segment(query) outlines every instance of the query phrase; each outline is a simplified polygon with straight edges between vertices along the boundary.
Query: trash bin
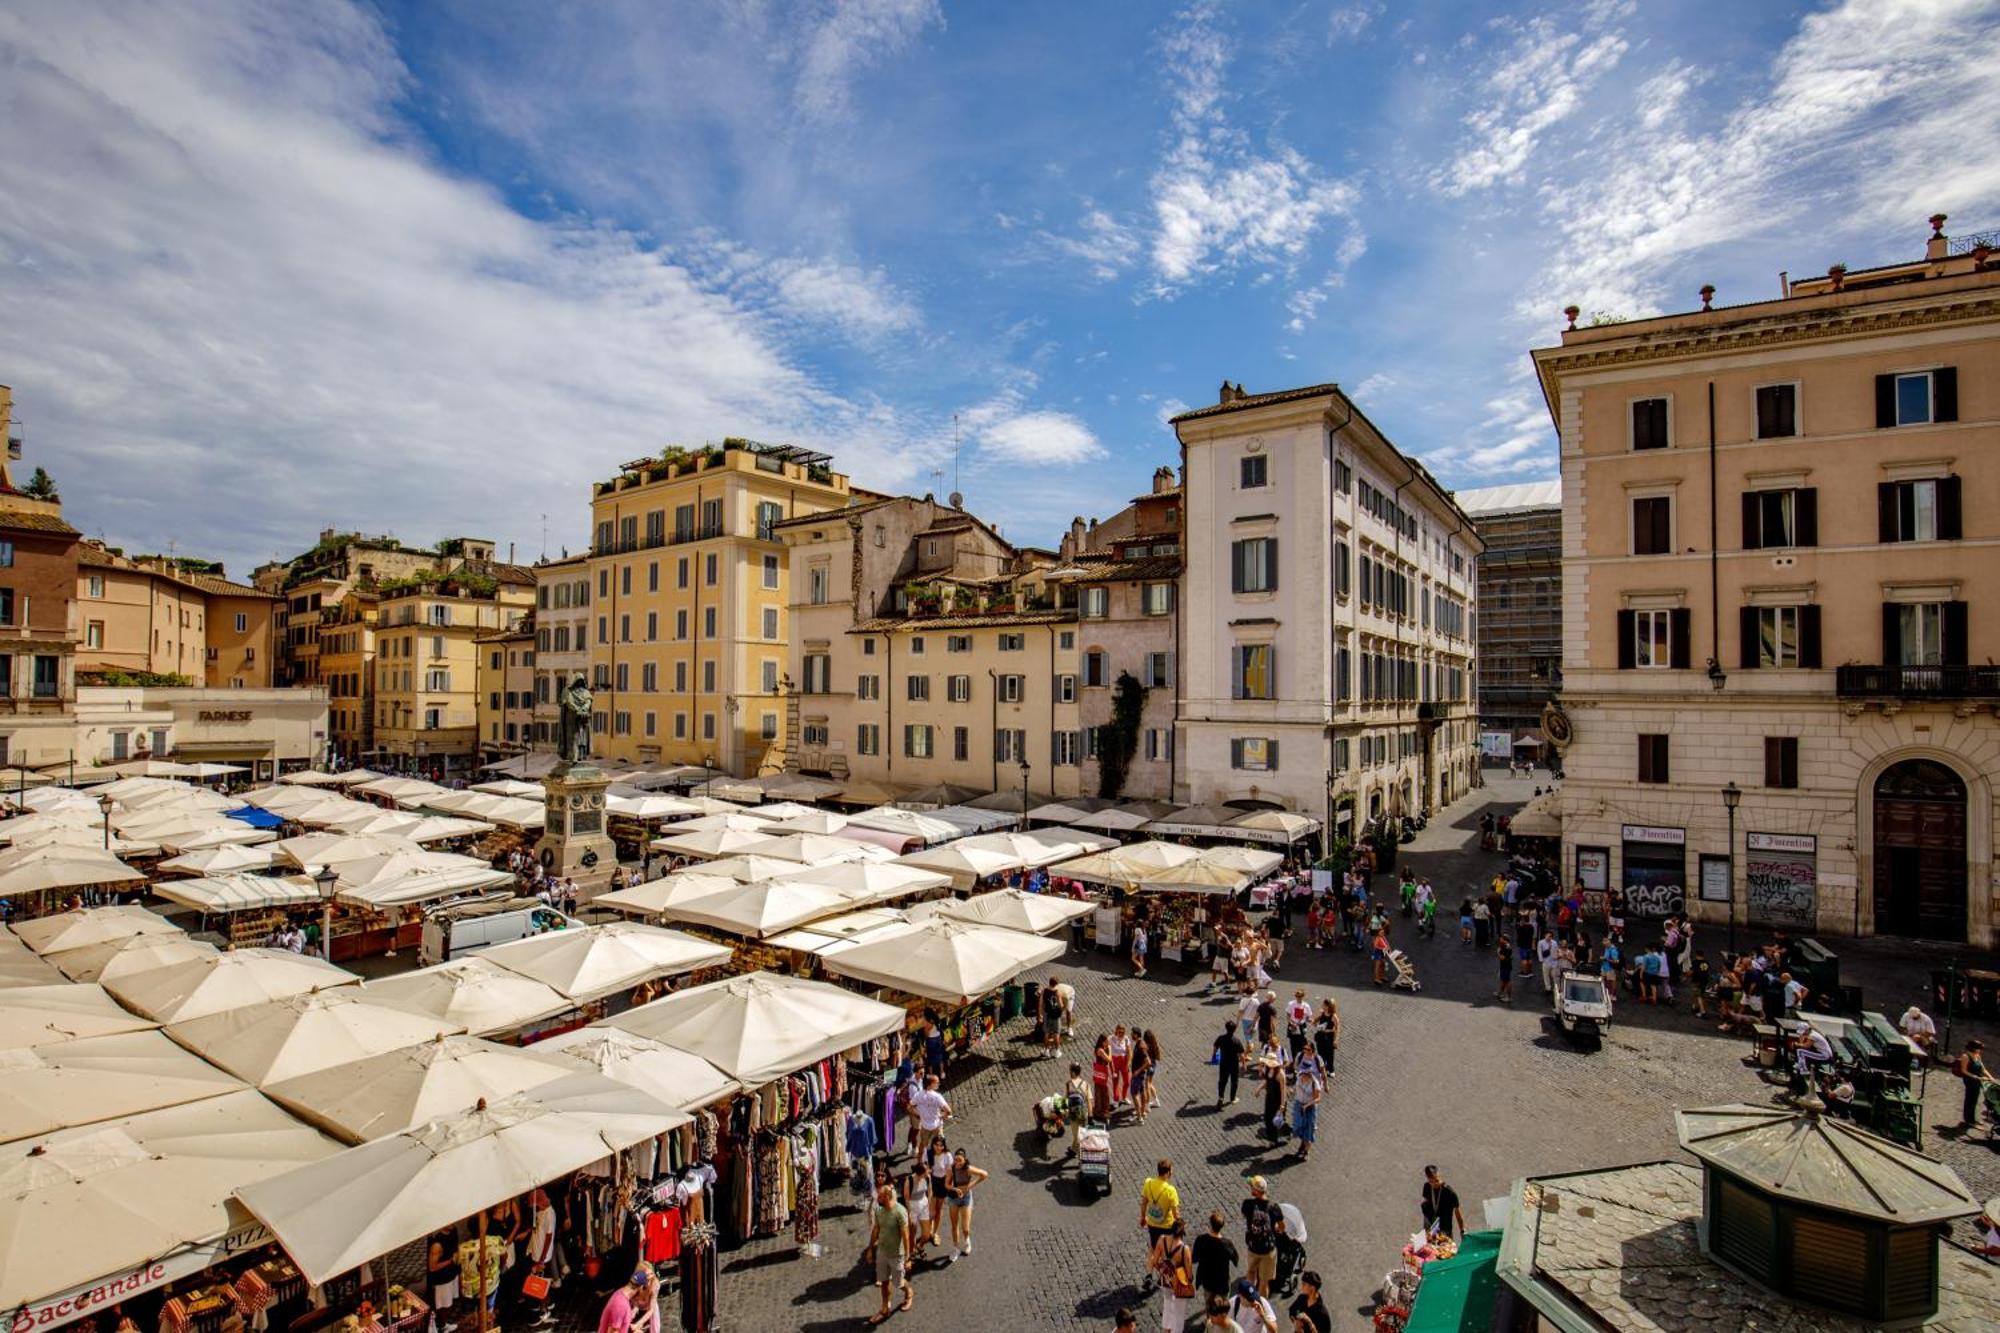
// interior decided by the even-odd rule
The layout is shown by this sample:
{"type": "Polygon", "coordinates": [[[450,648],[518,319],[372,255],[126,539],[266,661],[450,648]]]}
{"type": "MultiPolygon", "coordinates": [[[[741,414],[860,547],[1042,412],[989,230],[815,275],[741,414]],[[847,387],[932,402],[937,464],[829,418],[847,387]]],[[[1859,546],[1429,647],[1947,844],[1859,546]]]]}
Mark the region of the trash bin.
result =
{"type": "Polygon", "coordinates": [[[1039,1022],[1040,1012],[1040,983],[1036,981],[1025,981],[1017,984],[1021,992],[1022,1012],[1035,1016],[1039,1022]]]}
{"type": "Polygon", "coordinates": [[[1000,1016],[1001,1022],[1018,1018],[1022,1014],[1023,989],[1019,983],[1008,983],[1002,988],[1000,1016]]]}

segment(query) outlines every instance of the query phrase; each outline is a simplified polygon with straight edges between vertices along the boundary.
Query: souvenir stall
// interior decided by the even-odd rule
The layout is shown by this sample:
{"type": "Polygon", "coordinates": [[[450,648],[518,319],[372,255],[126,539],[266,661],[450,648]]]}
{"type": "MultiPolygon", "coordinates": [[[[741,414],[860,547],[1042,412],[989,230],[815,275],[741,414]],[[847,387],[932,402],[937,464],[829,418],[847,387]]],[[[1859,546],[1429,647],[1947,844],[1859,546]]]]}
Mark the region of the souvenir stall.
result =
{"type": "Polygon", "coordinates": [[[985,1044],[1005,1016],[1000,990],[1014,979],[1063,955],[1066,943],[995,926],[982,925],[940,916],[887,938],[878,938],[824,955],[821,963],[829,974],[885,989],[884,999],[901,1004],[908,1018],[907,1031],[920,1034],[933,1016],[943,1036],[948,1060],[985,1044]]]}
{"type": "Polygon", "coordinates": [[[790,1224],[800,1245],[817,1245],[821,1185],[829,1175],[849,1170],[853,1159],[869,1160],[892,1139],[898,1109],[891,1080],[901,1056],[902,1010],[823,983],[759,972],[685,990],[615,1017],[606,1024],[699,1056],[752,1091],[735,1096],[717,1122],[712,1162],[716,1173],[715,1221],[724,1245],[776,1234],[790,1224]]]}
{"type": "MultiPolygon", "coordinates": [[[[1051,873],[1105,889],[1087,920],[1086,939],[1100,949],[1119,950],[1129,937],[1135,910],[1137,888],[1147,877],[1195,860],[1200,854],[1196,849],[1166,842],[1153,841],[1130,844],[1057,864],[1051,873]]],[[[1163,899],[1153,904],[1153,946],[1161,958],[1179,961],[1197,960],[1208,937],[1208,904],[1198,901],[1174,902],[1163,899]]]]}
{"type": "Polygon", "coordinates": [[[421,947],[425,905],[441,899],[510,887],[514,878],[477,859],[450,853],[414,850],[341,861],[332,867],[337,874],[330,957],[339,960],[386,954],[421,947]]]}

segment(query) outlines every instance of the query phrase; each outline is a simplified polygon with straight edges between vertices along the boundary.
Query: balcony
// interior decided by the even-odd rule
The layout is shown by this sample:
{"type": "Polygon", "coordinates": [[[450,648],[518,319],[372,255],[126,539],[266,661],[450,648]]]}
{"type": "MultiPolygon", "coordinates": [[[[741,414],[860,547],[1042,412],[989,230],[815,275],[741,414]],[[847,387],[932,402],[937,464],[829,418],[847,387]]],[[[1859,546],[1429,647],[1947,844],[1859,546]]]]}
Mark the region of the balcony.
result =
{"type": "Polygon", "coordinates": [[[1850,665],[1837,668],[1836,693],[1843,698],[1888,698],[1914,700],[2000,700],[2000,666],[1884,666],[1850,665]]]}
{"type": "Polygon", "coordinates": [[[1448,719],[1462,715],[1467,706],[1463,701],[1452,700],[1448,701],[1427,701],[1418,703],[1417,716],[1419,721],[1431,721],[1448,719]]]}

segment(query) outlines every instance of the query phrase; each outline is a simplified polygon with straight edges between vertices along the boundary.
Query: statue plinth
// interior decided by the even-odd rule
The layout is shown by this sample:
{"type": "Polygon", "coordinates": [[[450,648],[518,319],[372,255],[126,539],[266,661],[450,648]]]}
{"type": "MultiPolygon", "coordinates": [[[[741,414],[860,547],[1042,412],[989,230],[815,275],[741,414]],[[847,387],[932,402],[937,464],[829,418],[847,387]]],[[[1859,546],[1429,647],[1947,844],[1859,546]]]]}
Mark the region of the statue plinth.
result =
{"type": "Polygon", "coordinates": [[[612,779],[589,760],[560,764],[543,779],[545,794],[545,828],[535,853],[550,875],[575,879],[581,900],[586,901],[604,890],[617,866],[617,849],[607,830],[606,792],[612,779]]]}

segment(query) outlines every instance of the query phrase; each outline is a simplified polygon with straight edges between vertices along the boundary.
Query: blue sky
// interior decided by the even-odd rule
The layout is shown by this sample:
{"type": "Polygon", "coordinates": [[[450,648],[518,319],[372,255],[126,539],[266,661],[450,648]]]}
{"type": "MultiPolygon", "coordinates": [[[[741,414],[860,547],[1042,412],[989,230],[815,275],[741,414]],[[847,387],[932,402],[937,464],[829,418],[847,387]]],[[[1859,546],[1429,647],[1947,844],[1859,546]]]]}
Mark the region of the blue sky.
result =
{"type": "Polygon", "coordinates": [[[1937,210],[1959,231],[2000,225],[2000,155],[1973,146],[2000,115],[2000,4],[1992,0],[1827,0],[1813,5],[1592,2],[1530,7],[1391,3],[958,5],[941,0],[353,4],[342,0],[233,0],[152,6],[20,0],[0,10],[0,377],[14,387],[32,461],[54,472],[77,525],[118,544],[221,556],[239,573],[338,524],[425,542],[464,532],[515,542],[523,559],[586,540],[588,480],[665,445],[741,434],[826,448],[864,486],[963,492],[1016,541],[1050,543],[1072,514],[1109,514],[1176,453],[1163,418],[1233,379],[1253,390],[1338,379],[1401,446],[1460,487],[1551,476],[1554,441],[1525,354],[1560,327],[1563,304],[1624,316],[1692,306],[1704,281],[1727,303],[1775,295],[1778,277],[1910,257],[1937,210]]]}

